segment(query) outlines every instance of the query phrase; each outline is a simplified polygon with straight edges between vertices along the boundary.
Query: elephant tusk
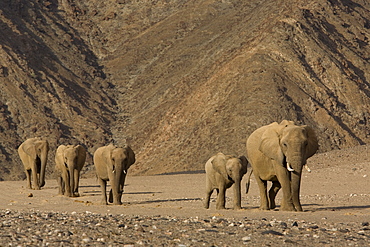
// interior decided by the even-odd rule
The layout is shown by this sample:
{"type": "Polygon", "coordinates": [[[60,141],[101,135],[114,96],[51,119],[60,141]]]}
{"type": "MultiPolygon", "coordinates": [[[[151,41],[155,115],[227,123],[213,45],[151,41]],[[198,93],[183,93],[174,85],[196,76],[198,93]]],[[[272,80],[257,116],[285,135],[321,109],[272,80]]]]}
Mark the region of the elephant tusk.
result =
{"type": "Polygon", "coordinates": [[[122,173],[127,174],[127,171],[125,170],[122,171],[124,172],[122,173]]]}
{"type": "Polygon", "coordinates": [[[113,170],[112,173],[115,173],[117,171],[113,170]]]}
{"type": "Polygon", "coordinates": [[[291,172],[295,171],[294,170],[290,165],[291,164],[287,163],[287,170],[291,172]]]}
{"type": "Polygon", "coordinates": [[[311,170],[310,168],[309,168],[307,164],[306,163],[305,168],[310,174],[311,170]]]}

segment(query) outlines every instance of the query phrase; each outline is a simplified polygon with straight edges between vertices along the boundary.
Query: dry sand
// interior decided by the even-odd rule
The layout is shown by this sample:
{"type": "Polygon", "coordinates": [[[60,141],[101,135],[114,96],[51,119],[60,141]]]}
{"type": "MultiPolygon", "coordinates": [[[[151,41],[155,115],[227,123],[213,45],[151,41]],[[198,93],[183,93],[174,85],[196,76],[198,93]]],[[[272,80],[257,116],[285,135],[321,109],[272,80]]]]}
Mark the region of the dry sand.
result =
{"type": "MultiPolygon", "coordinates": [[[[318,245],[357,245],[361,246],[370,244],[370,229],[367,224],[370,220],[370,165],[369,146],[360,146],[353,148],[314,155],[308,162],[312,172],[304,171],[301,185],[301,202],[305,212],[284,212],[276,210],[270,211],[259,211],[259,192],[253,176],[249,194],[242,193],[242,210],[232,210],[232,189],[227,192],[227,210],[215,210],[215,192],[209,210],[202,208],[202,201],[204,197],[205,175],[202,171],[188,173],[151,176],[127,176],[126,183],[121,206],[107,205],[99,205],[101,194],[97,179],[80,179],[80,198],[69,198],[57,195],[57,185],[55,180],[47,180],[45,188],[38,191],[26,189],[26,181],[8,181],[0,182],[0,208],[3,233],[0,237],[0,244],[8,243],[25,245],[29,244],[44,245],[51,244],[76,245],[80,244],[103,245],[151,245],[156,246],[162,244],[177,246],[237,246],[245,244],[274,246],[283,244],[318,245]],[[89,224],[88,215],[93,215],[97,218],[108,217],[116,221],[105,220],[106,230],[123,226],[122,231],[132,230],[131,237],[127,240],[127,235],[120,233],[110,242],[106,240],[114,238],[109,234],[104,237],[89,236],[89,241],[83,241],[83,237],[72,233],[75,239],[65,242],[57,241],[46,237],[30,238],[38,233],[25,233],[17,238],[17,229],[22,233],[22,225],[19,221],[7,224],[7,220],[32,218],[37,219],[35,225],[45,224],[43,214],[50,214],[48,220],[54,217],[83,217],[85,224],[89,224]],[[174,237],[173,232],[181,231],[182,227],[186,233],[174,237]],[[191,232],[201,235],[190,241],[191,232]],[[232,234],[228,234],[234,224],[235,230],[232,234]],[[158,231],[158,225],[163,226],[163,231],[158,231]],[[194,222],[201,225],[188,226],[194,222]],[[167,230],[170,234],[163,232],[167,226],[167,230]],[[224,228],[230,229],[225,234],[224,228]],[[29,237],[31,242],[24,242],[29,237]],[[120,224],[117,219],[123,220],[120,224]],[[329,238],[333,233],[335,237],[329,238]],[[234,243],[232,239],[239,240],[234,243]]],[[[281,196],[281,191],[276,201],[279,206],[281,196]]],[[[101,222],[94,224],[101,227],[101,222]]],[[[60,238],[65,239],[63,233],[60,238]]]]}

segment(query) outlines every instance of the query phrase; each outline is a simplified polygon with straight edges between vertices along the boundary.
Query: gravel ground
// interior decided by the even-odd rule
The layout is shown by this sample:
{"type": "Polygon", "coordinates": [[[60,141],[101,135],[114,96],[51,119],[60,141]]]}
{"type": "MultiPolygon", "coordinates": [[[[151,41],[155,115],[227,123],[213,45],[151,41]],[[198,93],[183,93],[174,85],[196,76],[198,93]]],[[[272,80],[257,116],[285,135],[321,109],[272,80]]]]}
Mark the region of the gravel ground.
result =
{"type": "Polygon", "coordinates": [[[323,219],[319,222],[307,222],[303,220],[293,220],[282,221],[274,219],[251,219],[247,217],[243,219],[227,218],[220,217],[188,218],[169,216],[132,216],[105,214],[99,214],[88,212],[81,213],[31,212],[27,213],[9,210],[1,210],[1,227],[0,242],[2,246],[137,246],[141,245],[148,246],[241,246],[245,245],[268,246],[316,246],[320,245],[337,246],[370,246],[370,229],[369,222],[329,223],[323,219]]]}
{"type": "MultiPolygon", "coordinates": [[[[205,174],[201,172],[152,176],[128,176],[123,197],[123,205],[99,205],[101,198],[101,192],[96,180],[84,178],[80,182],[80,198],[70,198],[58,195],[56,180],[47,180],[45,187],[38,191],[25,188],[26,181],[0,181],[0,246],[246,246],[370,246],[370,200],[369,183],[370,167],[369,146],[360,146],[355,148],[314,155],[308,162],[312,173],[304,172],[302,177],[301,200],[304,212],[284,212],[276,210],[266,211],[259,211],[259,191],[253,178],[249,193],[242,195],[242,210],[232,210],[232,189],[227,192],[226,210],[215,210],[216,195],[212,196],[210,209],[203,209],[202,204],[205,187],[205,174]]],[[[277,205],[281,199],[281,192],[277,198],[277,205]]]]}

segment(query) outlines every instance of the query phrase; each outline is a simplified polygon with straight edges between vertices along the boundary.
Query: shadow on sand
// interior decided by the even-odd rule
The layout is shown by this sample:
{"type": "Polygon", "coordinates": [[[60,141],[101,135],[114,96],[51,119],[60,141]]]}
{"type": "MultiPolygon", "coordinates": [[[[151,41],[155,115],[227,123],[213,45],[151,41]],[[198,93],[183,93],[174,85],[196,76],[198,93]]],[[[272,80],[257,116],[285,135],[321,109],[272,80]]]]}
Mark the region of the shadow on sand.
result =
{"type": "Polygon", "coordinates": [[[166,199],[150,200],[142,201],[126,202],[123,204],[134,205],[146,204],[159,203],[178,202],[185,201],[200,201],[203,199],[201,198],[179,198],[175,199],[166,199]]]}

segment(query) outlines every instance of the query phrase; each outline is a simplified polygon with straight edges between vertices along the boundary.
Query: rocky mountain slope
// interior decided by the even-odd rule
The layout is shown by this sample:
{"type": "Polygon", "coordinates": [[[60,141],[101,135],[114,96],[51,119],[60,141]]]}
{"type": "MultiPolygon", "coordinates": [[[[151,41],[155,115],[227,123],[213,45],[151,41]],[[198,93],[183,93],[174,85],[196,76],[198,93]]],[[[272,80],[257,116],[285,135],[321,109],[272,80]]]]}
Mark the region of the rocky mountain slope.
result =
{"type": "Polygon", "coordinates": [[[320,152],[369,143],[370,76],[369,71],[370,4],[364,0],[318,0],[310,1],[222,0],[193,1],[189,0],[137,1],[125,0],[99,1],[53,0],[45,1],[5,0],[0,3],[0,23],[2,34],[0,38],[0,165],[2,179],[17,179],[25,177],[15,148],[25,139],[37,135],[49,137],[51,148],[48,172],[52,173],[54,149],[58,144],[71,142],[84,144],[90,152],[84,175],[92,174],[91,155],[97,147],[112,141],[118,144],[129,141],[137,155],[137,162],[129,171],[133,174],[151,174],[203,169],[204,162],[215,152],[245,154],[245,138],[259,126],[284,119],[289,119],[313,126],[319,136],[320,152]]]}

